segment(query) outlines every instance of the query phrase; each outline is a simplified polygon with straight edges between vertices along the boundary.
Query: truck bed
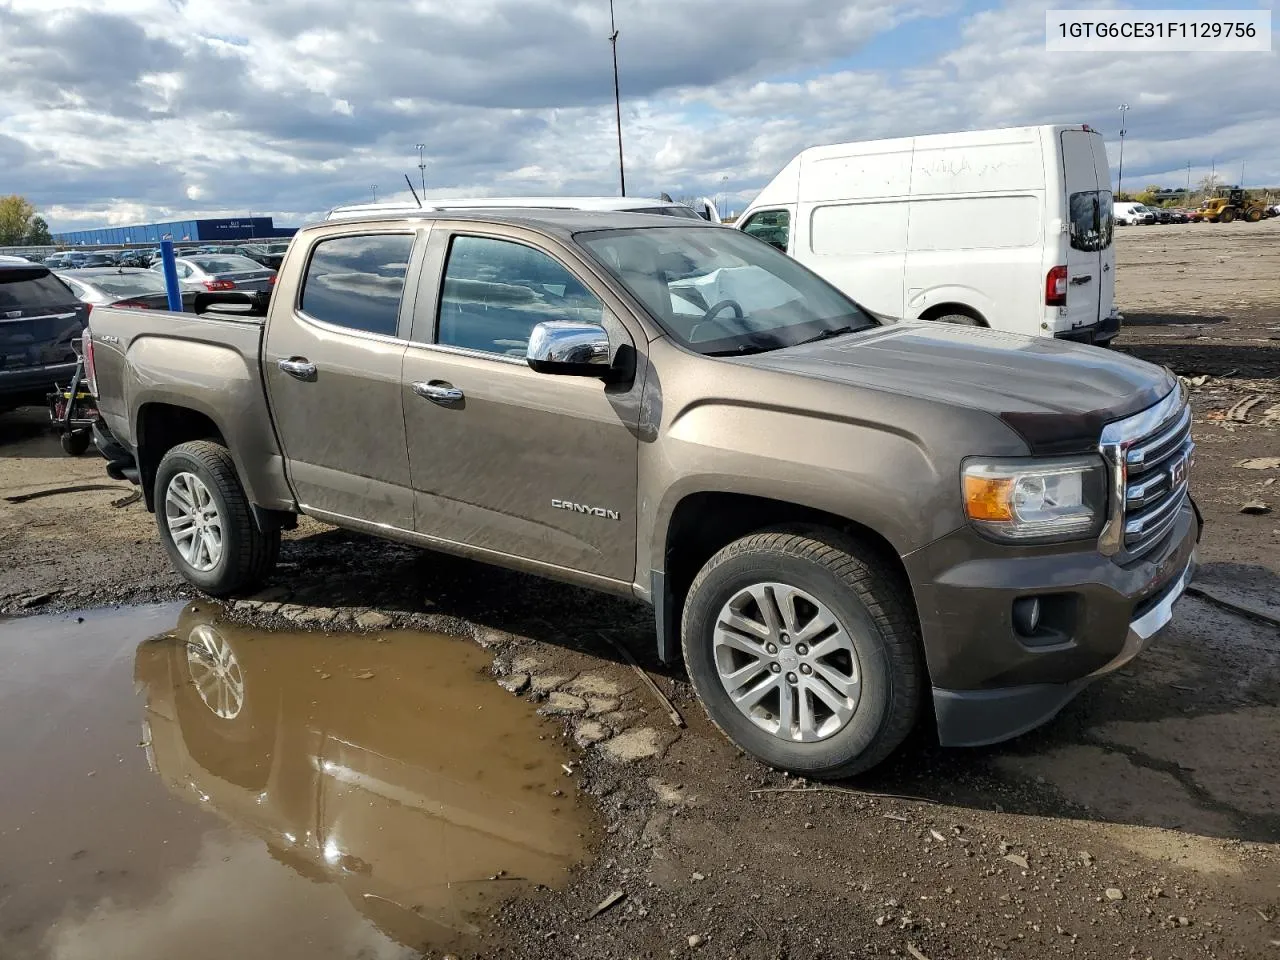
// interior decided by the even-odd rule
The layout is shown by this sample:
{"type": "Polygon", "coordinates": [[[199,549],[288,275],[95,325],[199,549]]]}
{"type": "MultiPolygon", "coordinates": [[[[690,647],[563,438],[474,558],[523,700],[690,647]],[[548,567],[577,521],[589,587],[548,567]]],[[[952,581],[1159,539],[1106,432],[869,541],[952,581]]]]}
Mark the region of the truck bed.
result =
{"type": "Polygon", "coordinates": [[[250,315],[205,314],[99,307],[90,316],[99,411],[114,440],[137,457],[146,493],[148,470],[154,468],[138,450],[148,430],[163,429],[166,416],[204,417],[210,437],[220,438],[231,451],[250,502],[268,509],[293,509],[294,502],[285,477],[284,462],[275,434],[259,365],[264,318],[250,315]]]}

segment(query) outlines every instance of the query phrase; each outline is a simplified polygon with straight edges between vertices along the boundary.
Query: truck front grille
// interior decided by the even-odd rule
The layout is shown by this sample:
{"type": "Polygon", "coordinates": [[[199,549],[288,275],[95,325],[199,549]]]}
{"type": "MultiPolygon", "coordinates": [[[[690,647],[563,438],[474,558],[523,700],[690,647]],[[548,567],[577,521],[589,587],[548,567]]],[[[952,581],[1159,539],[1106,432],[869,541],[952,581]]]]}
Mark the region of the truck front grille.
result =
{"type": "Polygon", "coordinates": [[[1100,539],[1100,549],[1120,562],[1128,562],[1142,557],[1156,547],[1171,530],[1188,495],[1191,454],[1194,448],[1191,436],[1192,415],[1183,387],[1178,388],[1156,406],[1133,417],[1108,425],[1104,431],[1100,450],[1107,461],[1112,478],[1108,521],[1100,539]]]}

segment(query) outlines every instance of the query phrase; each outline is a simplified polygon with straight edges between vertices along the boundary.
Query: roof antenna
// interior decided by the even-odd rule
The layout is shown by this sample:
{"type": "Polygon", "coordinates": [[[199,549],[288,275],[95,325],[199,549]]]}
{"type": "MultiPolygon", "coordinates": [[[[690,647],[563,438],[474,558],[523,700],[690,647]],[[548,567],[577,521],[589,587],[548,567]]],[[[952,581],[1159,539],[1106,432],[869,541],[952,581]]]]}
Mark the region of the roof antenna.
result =
{"type": "Polygon", "coordinates": [[[406,173],[405,175],[406,182],[410,190],[413,195],[418,207],[421,209],[424,205],[418,196],[408,175],[406,173]]]}

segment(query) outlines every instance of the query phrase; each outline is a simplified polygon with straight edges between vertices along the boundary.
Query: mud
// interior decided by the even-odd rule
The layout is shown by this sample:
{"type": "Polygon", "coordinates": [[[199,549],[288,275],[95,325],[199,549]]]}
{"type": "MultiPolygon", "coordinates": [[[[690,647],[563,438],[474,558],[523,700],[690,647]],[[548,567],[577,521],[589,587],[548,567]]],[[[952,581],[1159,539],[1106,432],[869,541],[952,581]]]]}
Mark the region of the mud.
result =
{"type": "Polygon", "coordinates": [[[496,686],[486,672],[490,658],[472,644],[438,636],[394,631],[375,637],[292,635],[247,629],[219,619],[216,606],[199,602],[74,616],[42,617],[0,625],[0,762],[8,772],[0,789],[0,955],[10,960],[88,957],[156,958],[407,957],[473,942],[496,905],[536,889],[564,886],[595,840],[591,811],[562,765],[575,759],[553,726],[496,686]]]}

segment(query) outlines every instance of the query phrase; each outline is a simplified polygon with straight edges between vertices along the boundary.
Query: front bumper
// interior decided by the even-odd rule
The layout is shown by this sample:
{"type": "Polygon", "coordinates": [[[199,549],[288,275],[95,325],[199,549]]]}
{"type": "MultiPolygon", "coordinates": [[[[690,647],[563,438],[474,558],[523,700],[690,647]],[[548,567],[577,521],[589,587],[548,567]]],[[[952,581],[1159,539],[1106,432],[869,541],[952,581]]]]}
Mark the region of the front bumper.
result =
{"type": "Polygon", "coordinates": [[[1031,547],[1002,547],[988,543],[966,528],[905,557],[916,593],[940,742],[949,746],[974,746],[1008,740],[1049,720],[1092,680],[1122,667],[1139,654],[1170,621],[1173,608],[1193,576],[1200,520],[1189,499],[1165,542],[1141,560],[1123,567],[1093,550],[1074,545],[1046,554],[1031,547]],[[1025,638],[1014,628],[1012,602],[1028,595],[1049,598],[1045,605],[1057,619],[1043,637],[1025,638]]]}

